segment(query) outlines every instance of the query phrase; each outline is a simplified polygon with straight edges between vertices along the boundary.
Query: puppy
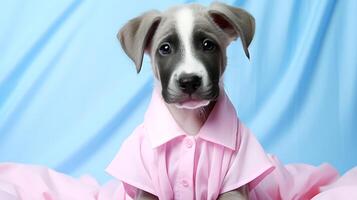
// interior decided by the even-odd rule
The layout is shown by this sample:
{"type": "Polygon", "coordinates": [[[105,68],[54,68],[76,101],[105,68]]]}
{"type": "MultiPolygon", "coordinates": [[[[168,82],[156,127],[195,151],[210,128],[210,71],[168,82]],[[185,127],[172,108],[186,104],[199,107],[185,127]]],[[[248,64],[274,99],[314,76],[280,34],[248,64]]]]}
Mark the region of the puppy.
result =
{"type": "MultiPolygon", "coordinates": [[[[150,55],[153,73],[155,77],[155,86],[164,101],[166,106],[178,125],[187,135],[195,137],[198,133],[209,116],[223,90],[222,78],[226,65],[226,48],[233,41],[240,38],[245,54],[249,58],[248,47],[253,37],[255,29],[255,20],[249,13],[242,9],[216,2],[207,7],[196,4],[190,4],[174,7],[163,13],[155,10],[147,12],[129,21],[119,32],[117,36],[125,53],[135,62],[137,73],[141,70],[144,53],[150,55]]],[[[218,195],[218,199],[248,199],[248,187],[244,185],[218,195]]],[[[139,189],[135,194],[135,199],[159,199],[158,195],[152,192],[139,189]]]]}

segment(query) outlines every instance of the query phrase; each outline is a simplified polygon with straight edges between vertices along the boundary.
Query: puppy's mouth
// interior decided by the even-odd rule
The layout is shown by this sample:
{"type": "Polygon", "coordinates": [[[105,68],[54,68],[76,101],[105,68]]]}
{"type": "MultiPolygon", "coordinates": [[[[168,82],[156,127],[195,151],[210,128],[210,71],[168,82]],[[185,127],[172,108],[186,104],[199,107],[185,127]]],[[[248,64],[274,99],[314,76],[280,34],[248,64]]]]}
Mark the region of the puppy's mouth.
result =
{"type": "Polygon", "coordinates": [[[188,109],[195,109],[206,106],[212,101],[214,101],[218,98],[219,94],[219,88],[217,87],[212,87],[207,90],[197,92],[189,95],[190,94],[185,94],[179,91],[175,90],[167,89],[169,90],[163,90],[162,93],[163,98],[165,101],[167,103],[175,105],[177,108],[188,109]]]}
{"type": "Polygon", "coordinates": [[[210,101],[208,100],[199,100],[189,99],[184,101],[176,103],[175,102],[175,106],[178,108],[183,109],[195,109],[206,106],[208,105],[210,101]]]}

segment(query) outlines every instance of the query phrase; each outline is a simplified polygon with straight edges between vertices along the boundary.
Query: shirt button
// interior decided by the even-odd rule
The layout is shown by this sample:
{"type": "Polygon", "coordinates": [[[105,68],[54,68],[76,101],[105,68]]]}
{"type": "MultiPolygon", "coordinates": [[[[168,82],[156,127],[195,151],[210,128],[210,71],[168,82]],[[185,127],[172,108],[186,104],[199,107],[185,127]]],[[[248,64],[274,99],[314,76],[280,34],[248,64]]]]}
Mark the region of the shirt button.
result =
{"type": "Polygon", "coordinates": [[[182,184],[183,187],[188,187],[189,185],[189,184],[186,180],[182,180],[181,184],[182,184]]]}
{"type": "Polygon", "coordinates": [[[193,141],[191,139],[187,138],[186,137],[185,144],[187,148],[191,148],[193,145],[193,141]]]}

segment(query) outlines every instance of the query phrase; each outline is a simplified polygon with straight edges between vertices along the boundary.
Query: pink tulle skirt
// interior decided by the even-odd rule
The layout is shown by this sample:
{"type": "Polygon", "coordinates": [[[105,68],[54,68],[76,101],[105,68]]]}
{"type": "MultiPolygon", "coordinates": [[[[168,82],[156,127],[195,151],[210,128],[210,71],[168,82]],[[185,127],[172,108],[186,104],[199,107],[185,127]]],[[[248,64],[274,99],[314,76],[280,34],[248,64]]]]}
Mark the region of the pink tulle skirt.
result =
{"type": "MultiPolygon", "coordinates": [[[[99,185],[95,179],[89,176],[83,176],[77,179],[50,169],[45,167],[11,163],[0,164],[0,199],[3,200],[114,200],[129,199],[125,192],[121,183],[115,180],[109,182],[103,185],[99,185]]],[[[250,190],[250,199],[257,200],[288,200],[297,199],[332,200],[341,199],[346,200],[351,199],[357,199],[357,167],[350,170],[340,177],[335,169],[327,164],[316,167],[310,165],[302,164],[282,165],[275,157],[271,156],[272,161],[276,168],[255,187],[250,190]]]]}

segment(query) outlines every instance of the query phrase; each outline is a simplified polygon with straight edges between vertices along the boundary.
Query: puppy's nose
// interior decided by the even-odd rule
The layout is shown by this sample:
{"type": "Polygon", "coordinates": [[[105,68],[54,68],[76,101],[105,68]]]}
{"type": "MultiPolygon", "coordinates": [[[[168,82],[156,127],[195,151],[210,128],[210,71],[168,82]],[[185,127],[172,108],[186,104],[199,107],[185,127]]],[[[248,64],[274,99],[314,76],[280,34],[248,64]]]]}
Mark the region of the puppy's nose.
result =
{"type": "Polygon", "coordinates": [[[201,85],[202,79],[200,76],[193,74],[181,74],[178,80],[178,85],[181,90],[185,93],[190,94],[194,93],[201,85]]]}

